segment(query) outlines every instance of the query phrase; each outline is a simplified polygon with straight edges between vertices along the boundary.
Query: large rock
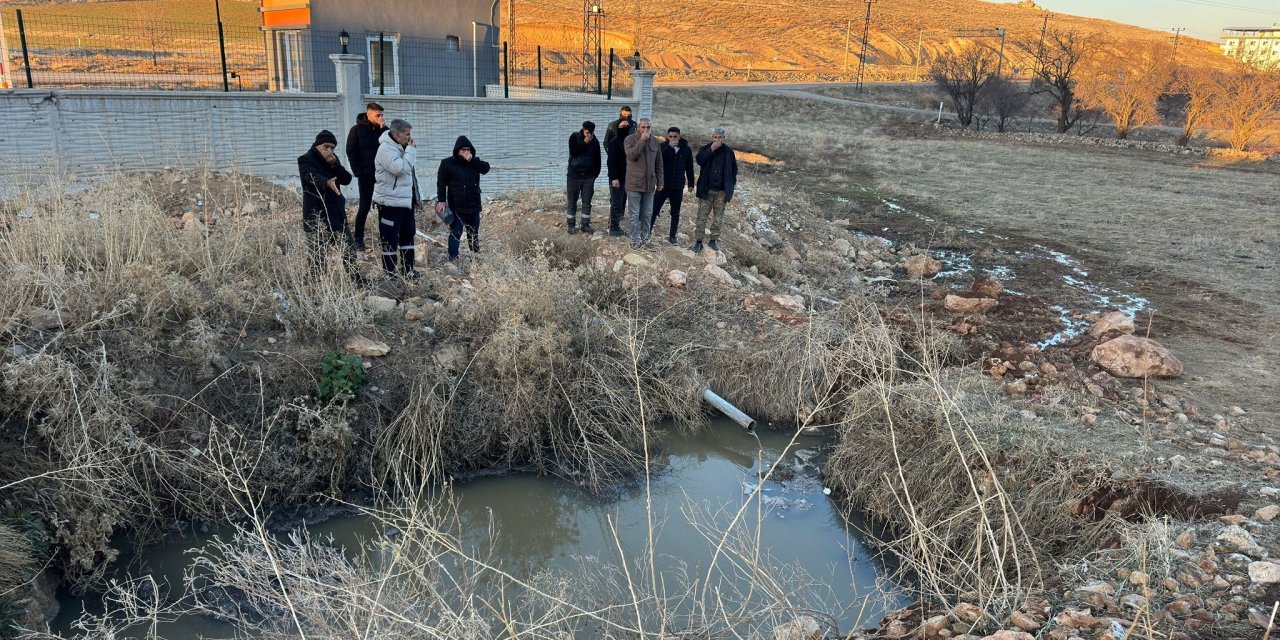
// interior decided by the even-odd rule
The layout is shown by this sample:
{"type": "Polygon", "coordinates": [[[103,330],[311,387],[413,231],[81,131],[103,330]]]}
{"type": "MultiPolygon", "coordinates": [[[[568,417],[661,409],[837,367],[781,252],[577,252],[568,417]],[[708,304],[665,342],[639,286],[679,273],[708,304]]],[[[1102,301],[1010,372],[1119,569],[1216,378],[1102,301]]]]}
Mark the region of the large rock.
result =
{"type": "Polygon", "coordinates": [[[775,628],[770,636],[771,640],[822,640],[824,636],[821,626],[815,619],[809,616],[801,616],[775,628]]]}
{"type": "Polygon", "coordinates": [[[384,297],[371,295],[365,298],[364,303],[366,307],[376,312],[389,312],[394,310],[398,304],[396,300],[384,297]]]}
{"type": "Polygon", "coordinates": [[[386,355],[390,350],[389,346],[382,342],[373,340],[363,336],[353,336],[346,341],[344,347],[347,352],[364,357],[380,357],[386,355]]]}
{"type": "Polygon", "coordinates": [[[944,306],[946,310],[958,313],[974,314],[975,313],[985,313],[998,307],[998,301],[990,298],[981,298],[965,297],[953,294],[947,294],[944,300],[944,306]]]}
{"type": "Polygon", "coordinates": [[[1121,311],[1113,311],[1104,315],[1096,321],[1089,331],[1090,335],[1098,337],[1110,331],[1118,331],[1123,334],[1130,335],[1134,333],[1135,329],[1135,323],[1133,318],[1121,311]]]}
{"type": "Polygon", "coordinates": [[[919,254],[909,257],[905,262],[905,268],[907,275],[913,279],[927,278],[931,278],[936,275],[941,271],[941,263],[937,260],[923,254],[919,254]]]}
{"type": "Polygon", "coordinates": [[[681,288],[685,286],[687,282],[687,276],[682,270],[670,270],[665,276],[665,280],[668,286],[677,288],[681,288]]]}
{"type": "Polygon", "coordinates": [[[1095,346],[1091,354],[1092,360],[1113,375],[1128,378],[1175,378],[1183,374],[1183,365],[1168,349],[1154,340],[1136,336],[1124,335],[1095,346]]]}
{"type": "Polygon", "coordinates": [[[68,313],[60,310],[53,310],[41,308],[33,308],[28,311],[26,318],[26,324],[32,328],[41,331],[57,329],[61,329],[66,325],[70,318],[68,313]]]}
{"type": "Polygon", "coordinates": [[[838,238],[832,243],[832,247],[835,252],[842,256],[848,255],[852,247],[848,240],[844,238],[838,238]]]}
{"type": "Polygon", "coordinates": [[[795,313],[805,313],[807,309],[804,298],[799,295],[789,295],[779,294],[771,296],[771,300],[786,310],[795,313]]]}
{"type": "Polygon", "coordinates": [[[714,264],[707,264],[704,269],[704,272],[715,280],[727,285],[735,287],[739,285],[738,281],[732,277],[729,273],[722,268],[714,264]]]}
{"type": "Polygon", "coordinates": [[[1249,563],[1248,572],[1251,581],[1258,584],[1275,584],[1280,583],[1280,565],[1274,562],[1260,561],[1249,563]]]}
{"type": "Polygon", "coordinates": [[[638,267],[646,267],[651,266],[652,263],[644,257],[635,253],[628,253],[622,257],[623,263],[629,266],[638,267]]]}

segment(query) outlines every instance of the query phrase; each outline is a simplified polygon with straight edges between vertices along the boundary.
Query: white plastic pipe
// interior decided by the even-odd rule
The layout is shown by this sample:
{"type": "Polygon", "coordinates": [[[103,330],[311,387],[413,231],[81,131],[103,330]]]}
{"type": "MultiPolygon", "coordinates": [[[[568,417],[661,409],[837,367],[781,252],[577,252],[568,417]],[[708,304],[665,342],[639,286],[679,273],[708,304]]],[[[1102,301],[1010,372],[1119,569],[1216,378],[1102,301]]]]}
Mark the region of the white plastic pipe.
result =
{"type": "Polygon", "coordinates": [[[718,395],[708,388],[704,390],[703,396],[705,400],[732,420],[740,425],[749,431],[754,431],[755,420],[718,395]]]}

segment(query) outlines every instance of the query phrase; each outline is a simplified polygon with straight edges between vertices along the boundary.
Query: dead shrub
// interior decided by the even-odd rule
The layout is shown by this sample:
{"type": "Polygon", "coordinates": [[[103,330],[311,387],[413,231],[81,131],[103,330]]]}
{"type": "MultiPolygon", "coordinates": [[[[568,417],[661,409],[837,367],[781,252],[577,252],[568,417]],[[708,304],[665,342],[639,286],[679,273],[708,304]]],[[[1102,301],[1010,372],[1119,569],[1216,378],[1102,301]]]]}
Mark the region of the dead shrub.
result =
{"type": "Polygon", "coordinates": [[[553,266],[570,269],[581,266],[591,266],[596,254],[598,244],[583,234],[570,235],[542,225],[527,221],[515,226],[508,239],[508,244],[517,255],[527,258],[545,255],[553,266]]]}
{"type": "Polygon", "coordinates": [[[1088,494],[1107,473],[1083,454],[1017,415],[1017,410],[983,380],[954,371],[941,376],[932,367],[921,374],[897,373],[852,392],[844,408],[840,441],[826,468],[827,480],[847,498],[851,507],[893,525],[888,545],[921,584],[924,595],[949,602],[962,593],[978,593],[981,607],[997,618],[1020,604],[1030,591],[1043,587],[1042,559],[1095,544],[1106,534],[1107,524],[1076,521],[1065,504],[1088,494]]]}

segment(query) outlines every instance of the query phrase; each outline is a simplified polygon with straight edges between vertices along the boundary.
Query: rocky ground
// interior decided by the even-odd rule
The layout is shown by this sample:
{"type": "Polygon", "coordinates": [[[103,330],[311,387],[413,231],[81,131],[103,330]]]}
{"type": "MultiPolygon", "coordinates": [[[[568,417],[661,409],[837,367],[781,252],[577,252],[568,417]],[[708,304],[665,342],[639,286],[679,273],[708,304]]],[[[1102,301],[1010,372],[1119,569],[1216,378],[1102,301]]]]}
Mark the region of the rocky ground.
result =
{"type": "MultiPolygon", "coordinates": [[[[856,298],[875,298],[883,318],[902,327],[932,326],[951,333],[960,346],[966,370],[1016,409],[1017,420],[1041,425],[1110,466],[1125,482],[1060,506],[1079,522],[1120,522],[1097,548],[1079,557],[1053,557],[1043,587],[1028,592],[1018,609],[992,616],[982,593],[962,593],[952,602],[923,601],[885,618],[877,629],[851,633],[857,638],[1228,638],[1260,636],[1272,621],[1280,595],[1280,452],[1273,425],[1255,422],[1251,407],[1208,405],[1181,395],[1165,381],[1187,375],[1182,362],[1159,342],[1176,326],[1146,314],[1142,295],[1096,272],[1051,242],[988,229],[950,225],[941,233],[927,210],[865,188],[859,196],[794,192],[789,186],[789,161],[745,153],[741,195],[730,205],[723,252],[688,250],[696,200],[687,199],[679,246],[662,242],[669,219],[661,217],[653,245],[632,250],[623,238],[566,234],[559,194],[529,193],[493,198],[484,215],[484,242],[612,278],[626,290],[658,290],[668,299],[710,299],[719,318],[712,329],[720,342],[763,343],[783,327],[799,326],[856,298]]],[[[417,283],[381,279],[373,253],[360,255],[360,268],[376,281],[360,301],[379,322],[379,330],[349,333],[341,344],[367,361],[374,393],[395,385],[397,357],[424,350],[445,370],[465,370],[469,354],[437,335],[442,311],[468,305],[486,255],[449,265],[443,258],[444,228],[428,214],[419,218],[425,278],[417,283]]],[[[290,189],[255,181],[229,189],[227,176],[170,173],[152,180],[158,200],[176,228],[195,237],[245,218],[295,216],[298,198],[290,189]]],[[[34,307],[19,320],[24,330],[57,332],[75,310],[34,307]]],[[[235,336],[248,350],[283,347],[289,333],[264,325],[235,336]]],[[[773,634],[777,638],[811,638],[809,625],[802,620],[773,634]]],[[[23,356],[30,347],[10,342],[7,356],[23,356]]]]}

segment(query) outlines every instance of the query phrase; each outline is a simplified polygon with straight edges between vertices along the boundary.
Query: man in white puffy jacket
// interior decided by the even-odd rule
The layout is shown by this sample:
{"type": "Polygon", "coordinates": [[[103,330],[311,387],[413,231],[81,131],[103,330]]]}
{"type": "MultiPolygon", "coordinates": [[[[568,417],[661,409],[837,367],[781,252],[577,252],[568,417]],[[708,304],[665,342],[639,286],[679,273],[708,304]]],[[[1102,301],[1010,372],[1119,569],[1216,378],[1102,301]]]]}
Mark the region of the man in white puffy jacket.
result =
{"type": "Polygon", "coordinates": [[[389,129],[381,135],[374,163],[375,181],[373,201],[379,208],[379,233],[381,242],[383,267],[391,275],[399,275],[411,279],[417,276],[415,269],[415,240],[416,226],[414,214],[418,205],[422,202],[416,175],[416,146],[411,134],[411,125],[404,120],[394,119],[389,124],[389,129]]]}

